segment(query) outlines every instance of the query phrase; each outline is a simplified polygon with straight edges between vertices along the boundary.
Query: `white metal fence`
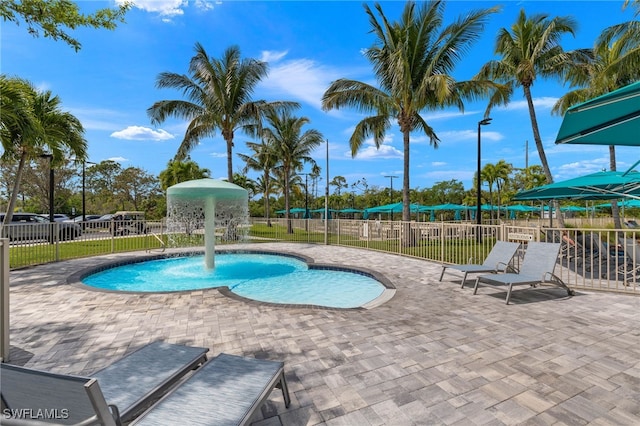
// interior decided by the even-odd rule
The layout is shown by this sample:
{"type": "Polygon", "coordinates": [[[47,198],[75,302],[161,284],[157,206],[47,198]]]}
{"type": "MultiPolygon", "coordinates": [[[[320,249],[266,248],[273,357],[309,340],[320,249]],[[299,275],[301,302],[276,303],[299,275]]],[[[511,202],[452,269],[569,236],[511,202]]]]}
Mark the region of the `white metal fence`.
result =
{"type": "MultiPolygon", "coordinates": [[[[272,219],[269,226],[265,219],[253,218],[247,242],[280,241],[347,246],[392,253],[424,259],[440,263],[481,263],[497,240],[519,241],[525,249],[527,241],[552,241],[561,243],[561,250],[555,273],[568,285],[575,289],[603,290],[639,294],[640,290],[640,245],[636,242],[640,237],[640,230],[629,229],[619,230],[592,228],[552,228],[541,226],[503,224],[499,225],[481,225],[459,222],[415,222],[337,219],[327,221],[316,219],[291,219],[288,224],[284,219],[272,219]]],[[[203,235],[196,230],[188,235],[167,234],[163,222],[146,222],[133,229],[145,230],[138,233],[114,233],[112,226],[95,228],[82,223],[83,233],[72,240],[63,240],[59,238],[34,240],[24,239],[10,241],[9,255],[11,268],[15,268],[79,257],[138,250],[162,250],[167,247],[204,246],[203,235]]],[[[223,244],[228,241],[220,241],[215,244],[223,244]]]]}

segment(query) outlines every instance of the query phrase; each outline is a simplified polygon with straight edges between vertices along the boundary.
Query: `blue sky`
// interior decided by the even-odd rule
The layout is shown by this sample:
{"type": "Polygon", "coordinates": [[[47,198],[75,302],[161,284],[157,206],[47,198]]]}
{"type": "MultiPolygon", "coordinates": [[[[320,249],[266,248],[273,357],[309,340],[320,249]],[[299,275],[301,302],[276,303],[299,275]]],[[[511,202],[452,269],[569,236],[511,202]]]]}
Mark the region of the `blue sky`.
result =
{"type": "MultiPolygon", "coordinates": [[[[160,72],[186,73],[196,42],[201,43],[210,56],[219,58],[230,45],[237,45],[244,56],[268,61],[270,73],[255,91],[255,99],[298,101],[303,107],[296,113],[312,120],[305,129],[318,129],[329,142],[329,176],[343,175],[349,184],[365,177],[370,186],[388,187],[391,179],[384,176],[395,175],[394,189],[402,186],[402,136],[394,126],[380,150],[370,142],[352,159],[347,141],[361,116],[352,110],[324,112],[320,109],[321,96],[332,81],[341,77],[374,83],[371,66],[360,52],[374,42],[361,1],[234,1],[136,0],[134,7],[115,31],[83,29],[72,32],[83,44],[78,53],[64,43],[30,36],[23,25],[1,23],[0,72],[28,79],[39,88],[50,90],[61,98],[63,107],[78,117],[84,125],[89,146],[89,161],[97,162],[112,158],[124,167],[135,166],[157,175],[174,155],[182,139],[186,123],[171,119],[154,128],[145,111],[156,101],[181,97],[172,90],[154,88],[160,72]]],[[[502,5],[502,11],[492,16],[483,36],[453,75],[460,81],[472,77],[482,64],[493,58],[494,36],[499,28],[510,27],[523,7],[529,16],[535,13],[574,17],[579,23],[577,37],[563,39],[565,50],[590,46],[604,27],[633,19],[631,10],[622,11],[622,1],[450,1],[446,7],[447,24],[467,10],[502,5]]],[[[457,179],[470,189],[477,162],[477,124],[484,114],[485,102],[467,103],[464,114],[455,109],[422,113],[441,139],[440,148],[434,149],[423,135],[412,135],[410,186],[425,189],[437,182],[457,179]]],[[[550,115],[551,106],[567,89],[554,82],[538,80],[532,88],[543,142],[555,181],[608,168],[608,147],[581,145],[555,146],[554,141],[562,119],[550,115]]],[[[540,164],[522,91],[515,92],[510,106],[493,111],[491,125],[482,127],[482,164],[495,163],[503,159],[517,167],[540,164]]],[[[196,162],[212,171],[212,177],[226,177],[226,147],[220,134],[203,140],[190,154],[196,162]]],[[[638,149],[618,147],[618,170],[630,166],[640,158],[638,149]]],[[[247,136],[236,132],[233,165],[239,173],[244,165],[235,153],[246,152],[247,136]]],[[[397,20],[405,2],[380,2],[389,20],[397,20]]],[[[78,2],[87,12],[116,3],[97,1],[78,2]]],[[[312,155],[324,171],[326,147],[322,147],[312,155]]]]}

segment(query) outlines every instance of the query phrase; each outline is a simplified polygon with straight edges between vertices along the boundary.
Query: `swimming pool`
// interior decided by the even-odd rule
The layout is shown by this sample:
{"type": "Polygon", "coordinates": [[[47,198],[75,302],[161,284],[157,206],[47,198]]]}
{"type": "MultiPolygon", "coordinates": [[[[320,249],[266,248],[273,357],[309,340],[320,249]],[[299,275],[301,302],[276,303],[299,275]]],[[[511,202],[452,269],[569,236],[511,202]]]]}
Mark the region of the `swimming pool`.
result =
{"type": "Polygon", "coordinates": [[[265,253],[217,253],[215,257],[215,269],[207,270],[204,266],[204,255],[169,257],[124,264],[85,275],[80,281],[85,285],[105,290],[132,292],[172,292],[225,287],[238,296],[262,302],[281,304],[309,305],[338,308],[353,308],[365,305],[380,297],[387,288],[370,274],[347,268],[308,264],[299,258],[265,253]]]}

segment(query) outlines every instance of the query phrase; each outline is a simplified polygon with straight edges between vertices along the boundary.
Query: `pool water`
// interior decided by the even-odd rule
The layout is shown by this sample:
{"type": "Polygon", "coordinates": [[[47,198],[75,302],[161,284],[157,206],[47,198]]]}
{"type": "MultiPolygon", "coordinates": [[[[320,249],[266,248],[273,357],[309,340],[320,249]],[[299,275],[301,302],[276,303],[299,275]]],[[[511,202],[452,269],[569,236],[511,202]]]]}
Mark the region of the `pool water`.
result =
{"type": "Polygon", "coordinates": [[[293,257],[264,254],[253,254],[224,253],[215,255],[215,269],[207,270],[204,266],[204,259],[203,255],[159,259],[120,266],[92,274],[82,279],[83,284],[107,290],[142,292],[161,292],[205,289],[226,286],[235,294],[258,301],[283,304],[305,304],[341,308],[352,308],[361,306],[380,296],[385,288],[381,283],[370,277],[357,273],[326,269],[309,269],[306,263],[293,257]]]}

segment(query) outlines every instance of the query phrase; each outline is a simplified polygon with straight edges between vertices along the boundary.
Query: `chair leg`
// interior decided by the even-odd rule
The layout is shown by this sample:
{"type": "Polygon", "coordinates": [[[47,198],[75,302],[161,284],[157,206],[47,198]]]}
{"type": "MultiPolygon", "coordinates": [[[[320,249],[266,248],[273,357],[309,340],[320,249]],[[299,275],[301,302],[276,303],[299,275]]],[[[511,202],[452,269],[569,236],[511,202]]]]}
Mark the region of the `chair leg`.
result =
{"type": "Polygon", "coordinates": [[[466,280],[468,272],[465,272],[463,277],[462,282],[461,288],[464,288],[466,283],[466,280]]]}
{"type": "Polygon", "coordinates": [[[475,283],[474,288],[473,295],[476,295],[480,279],[480,277],[477,277],[475,283]]]}
{"type": "Polygon", "coordinates": [[[282,391],[285,404],[286,409],[290,406],[290,397],[285,377],[283,372],[280,378],[280,379],[279,383],[277,387],[280,387],[282,391]]]}
{"type": "Polygon", "coordinates": [[[509,285],[507,294],[506,299],[506,304],[508,305],[510,300],[512,289],[513,283],[510,283],[509,285]]]}
{"type": "Polygon", "coordinates": [[[439,281],[442,281],[443,276],[447,267],[448,266],[444,266],[443,265],[441,274],[440,276],[439,281]]]}

